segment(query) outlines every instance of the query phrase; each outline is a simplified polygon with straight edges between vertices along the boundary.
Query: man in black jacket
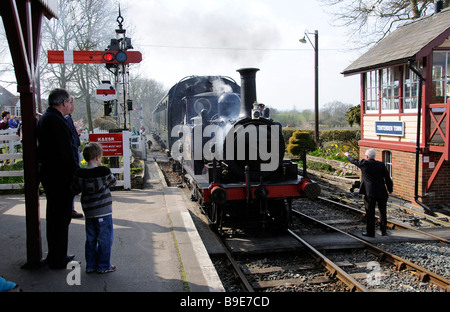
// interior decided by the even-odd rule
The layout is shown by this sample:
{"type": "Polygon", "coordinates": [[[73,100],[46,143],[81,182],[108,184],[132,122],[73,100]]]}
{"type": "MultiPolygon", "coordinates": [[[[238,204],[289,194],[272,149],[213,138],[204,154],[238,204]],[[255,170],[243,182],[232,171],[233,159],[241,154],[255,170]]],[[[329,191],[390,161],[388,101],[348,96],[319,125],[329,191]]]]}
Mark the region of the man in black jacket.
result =
{"type": "Polygon", "coordinates": [[[344,153],[348,160],[353,164],[360,168],[362,173],[361,182],[359,193],[364,195],[364,202],[366,211],[367,227],[367,232],[363,232],[363,236],[375,237],[375,207],[377,203],[380,213],[380,228],[382,235],[386,235],[387,218],[386,211],[386,207],[388,196],[388,191],[390,195],[393,190],[393,183],[391,179],[384,163],[375,160],[376,152],[374,149],[368,149],[365,154],[365,159],[359,161],[355,160],[352,156],[347,153],[344,153]]]}
{"type": "Polygon", "coordinates": [[[48,100],[49,106],[45,114],[40,117],[37,126],[38,150],[39,163],[38,170],[40,180],[44,188],[47,200],[46,215],[46,228],[48,248],[48,253],[46,261],[51,269],[65,269],[68,262],[72,261],[73,257],[67,255],[69,225],[71,220],[72,210],[72,203],[74,196],[71,190],[71,186],[75,170],[80,167],[73,151],[72,135],[67,120],[63,117],[72,111],[73,99],[67,91],[63,89],[56,89],[50,92],[48,100]]]}

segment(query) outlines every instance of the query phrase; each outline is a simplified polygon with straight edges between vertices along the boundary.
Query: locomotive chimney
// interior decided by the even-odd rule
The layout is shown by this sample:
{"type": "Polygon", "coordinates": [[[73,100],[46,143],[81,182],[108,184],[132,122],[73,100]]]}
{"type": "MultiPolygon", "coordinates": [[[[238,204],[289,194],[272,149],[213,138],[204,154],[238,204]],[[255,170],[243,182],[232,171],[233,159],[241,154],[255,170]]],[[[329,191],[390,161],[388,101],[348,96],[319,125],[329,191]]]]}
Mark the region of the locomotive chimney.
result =
{"type": "Polygon", "coordinates": [[[240,116],[238,117],[245,118],[251,116],[251,112],[253,107],[253,103],[255,103],[257,99],[256,94],[256,84],[255,82],[256,72],[260,70],[256,68],[245,68],[236,70],[241,74],[241,103],[240,116]]]}

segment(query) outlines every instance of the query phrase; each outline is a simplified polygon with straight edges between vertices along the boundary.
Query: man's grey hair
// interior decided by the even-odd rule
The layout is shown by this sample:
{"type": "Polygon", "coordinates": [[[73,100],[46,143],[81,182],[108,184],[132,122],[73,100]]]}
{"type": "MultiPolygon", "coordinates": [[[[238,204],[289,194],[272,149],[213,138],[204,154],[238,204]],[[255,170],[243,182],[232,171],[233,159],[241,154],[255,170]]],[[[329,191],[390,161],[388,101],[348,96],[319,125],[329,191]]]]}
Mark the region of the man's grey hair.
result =
{"type": "Polygon", "coordinates": [[[370,149],[368,149],[365,154],[367,156],[368,156],[369,159],[375,159],[376,154],[376,150],[372,148],[370,149]]]}
{"type": "Polygon", "coordinates": [[[70,99],[70,95],[67,90],[60,88],[56,88],[50,92],[48,99],[48,102],[49,106],[57,106],[61,104],[65,101],[71,100],[70,99]]]}

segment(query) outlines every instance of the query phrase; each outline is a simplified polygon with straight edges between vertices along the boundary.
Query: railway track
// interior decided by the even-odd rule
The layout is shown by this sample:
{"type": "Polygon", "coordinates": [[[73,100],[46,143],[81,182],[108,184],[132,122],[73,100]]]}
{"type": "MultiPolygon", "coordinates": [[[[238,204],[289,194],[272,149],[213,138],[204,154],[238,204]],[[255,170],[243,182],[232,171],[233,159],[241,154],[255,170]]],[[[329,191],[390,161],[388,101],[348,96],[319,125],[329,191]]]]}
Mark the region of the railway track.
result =
{"type": "MultiPolygon", "coordinates": [[[[219,237],[226,257],[233,271],[236,278],[238,279],[243,291],[252,292],[259,291],[271,288],[272,289],[282,286],[286,287],[306,285],[307,287],[312,284],[326,284],[335,283],[339,280],[347,287],[347,291],[355,292],[365,292],[368,290],[349,274],[342,269],[339,264],[332,261],[306,241],[289,229],[288,233],[301,244],[307,248],[309,258],[302,254],[301,260],[296,259],[295,261],[288,262],[289,264],[275,266],[271,265],[264,268],[252,268],[247,265],[249,259],[236,260],[235,256],[229,251],[229,247],[222,237],[219,237]],[[269,280],[259,277],[265,275],[273,273],[285,272],[288,271],[296,272],[301,271],[310,271],[306,274],[291,274],[286,278],[269,280]]],[[[264,259],[271,256],[276,257],[280,257],[279,253],[269,253],[263,255],[264,259]]],[[[344,286],[336,286],[342,290],[344,286]]]]}
{"type": "Polygon", "coordinates": [[[450,291],[450,283],[448,279],[408,260],[385,250],[358,237],[303,214],[294,211],[295,215],[315,223],[314,228],[322,227],[350,237],[364,245],[364,250],[330,251],[320,252],[293,230],[289,230],[289,234],[295,238],[299,243],[307,248],[309,259],[305,258],[305,252],[295,254],[296,259],[291,259],[285,262],[280,259],[286,258],[286,254],[269,253],[253,256],[246,254],[240,256],[241,260],[237,260],[228,250],[227,255],[237,271],[242,284],[249,284],[242,290],[252,291],[345,291],[349,292],[386,291],[406,291],[413,290],[420,284],[420,291],[450,291]],[[386,277],[395,280],[401,281],[399,286],[383,286],[387,283],[381,281],[386,277]],[[256,259],[249,260],[248,257],[256,257],[256,259]]]}
{"type": "MultiPolygon", "coordinates": [[[[439,289],[434,291],[450,291],[448,280],[437,274],[425,269],[410,261],[383,250],[375,245],[368,247],[367,242],[354,235],[341,233],[339,234],[350,236],[356,241],[361,242],[366,246],[362,254],[370,254],[370,258],[365,256],[364,260],[347,260],[360,251],[342,252],[340,256],[328,251],[321,252],[311,250],[312,245],[292,229],[289,234],[296,237],[299,246],[307,246],[308,252],[308,260],[304,256],[304,250],[292,253],[288,257],[294,257],[293,261],[284,261],[285,255],[268,251],[262,255],[255,256],[248,254],[237,256],[230,251],[230,247],[224,246],[225,254],[228,259],[212,260],[217,263],[215,268],[235,272],[232,279],[237,279],[239,286],[226,287],[227,291],[318,291],[366,291],[380,288],[371,287],[372,279],[404,272],[409,275],[412,271],[418,279],[412,282],[411,290],[415,287],[414,283],[426,284],[431,283],[438,285],[439,289]],[[250,257],[257,257],[257,259],[249,260],[250,257]]],[[[350,219],[348,211],[341,217],[333,217],[332,223],[339,226],[353,226],[353,230],[364,225],[363,216],[360,209],[356,209],[353,204],[347,205],[324,197],[319,200],[328,204],[349,206],[344,209],[353,208],[354,220],[350,219]]],[[[315,222],[313,226],[305,226],[306,232],[313,233],[319,229],[315,222]]],[[[405,221],[398,224],[391,223],[390,229],[405,228],[405,221]]],[[[433,237],[447,244],[447,240],[441,237],[433,237]]],[[[337,228],[337,232],[345,232],[337,228]]]]}
{"type": "Polygon", "coordinates": [[[289,234],[290,234],[303,245],[307,247],[308,251],[321,265],[327,269],[331,277],[335,277],[342,281],[348,287],[350,291],[355,292],[353,291],[362,292],[367,292],[367,289],[357,281],[349,274],[344,270],[336,263],[332,261],[299,236],[294,232],[292,230],[288,230],[289,234]]]}
{"type": "MultiPolygon", "coordinates": [[[[449,244],[450,240],[440,236],[424,231],[417,227],[411,226],[406,223],[397,221],[392,219],[388,218],[387,223],[388,228],[392,230],[397,229],[404,229],[411,230],[416,232],[433,238],[441,242],[449,244]]],[[[361,216],[365,216],[365,211],[360,210],[345,204],[323,197],[319,197],[319,200],[327,202],[334,205],[345,209],[361,216]]],[[[434,223],[440,226],[450,226],[450,223],[442,221],[438,223],[434,223]]],[[[379,217],[377,215],[375,220],[379,221],[379,217]]]]}
{"type": "Polygon", "coordinates": [[[241,290],[250,292],[259,291],[296,291],[351,291],[365,292],[368,290],[349,274],[344,271],[339,264],[332,261],[309,244],[295,233],[289,233],[298,240],[298,243],[308,247],[308,252],[289,254],[289,255],[277,253],[266,253],[262,255],[242,255],[234,256],[229,252],[226,253],[228,259],[232,265],[236,277],[239,278],[239,282],[242,286],[241,290]]]}
{"type": "MultiPolygon", "coordinates": [[[[269,251],[262,254],[256,255],[249,253],[241,253],[237,255],[232,253],[231,249],[224,236],[221,236],[216,233],[218,240],[222,246],[223,253],[226,258],[226,264],[222,258],[213,259],[217,267],[221,268],[225,267],[232,272],[234,283],[240,286],[232,286],[239,291],[253,292],[271,290],[276,291],[277,288],[287,287],[293,289],[303,289],[303,291],[310,289],[320,289],[328,291],[352,291],[364,292],[368,290],[341,268],[339,264],[332,261],[306,241],[290,230],[288,234],[295,238],[298,242],[298,247],[303,246],[307,247],[307,254],[303,250],[288,256],[289,260],[281,260],[284,256],[278,252],[269,251]],[[251,262],[267,263],[264,267],[260,267],[249,264],[251,262]],[[272,258],[277,265],[270,265],[271,261],[263,261],[268,258],[272,258]],[[274,279],[270,276],[278,276],[285,275],[282,279],[274,279]],[[250,262],[247,257],[256,258],[250,262]]],[[[206,216],[202,219],[206,221],[206,216]]],[[[201,211],[197,206],[198,212],[201,211]]],[[[268,241],[272,238],[267,237],[268,241]]]]}
{"type": "MultiPolygon", "coordinates": [[[[404,223],[409,223],[415,226],[439,226],[450,227],[450,216],[440,212],[435,212],[431,215],[415,208],[405,201],[395,198],[391,196],[389,199],[387,204],[388,210],[392,217],[404,223]]],[[[318,199],[326,199],[337,202],[341,205],[346,205],[360,211],[364,206],[362,197],[356,193],[347,191],[335,185],[331,185],[322,179],[320,178],[318,182],[322,189],[322,195],[318,199]]]]}
{"type": "MultiPolygon", "coordinates": [[[[361,209],[355,208],[356,204],[351,206],[346,203],[345,204],[336,200],[328,198],[321,196],[319,196],[318,200],[325,203],[327,206],[332,205],[332,207],[335,207],[348,214],[343,216],[338,217],[341,219],[328,220],[329,223],[336,224],[341,222],[342,226],[354,224],[354,228],[364,228],[365,224],[364,220],[365,212],[361,209]]],[[[412,231],[439,241],[443,243],[450,244],[450,239],[422,230],[425,228],[430,228],[431,226],[424,227],[412,226],[405,222],[398,221],[394,219],[396,217],[388,217],[387,222],[387,227],[391,230],[404,229],[412,231]]],[[[442,220],[438,220],[441,221],[433,223],[434,227],[450,227],[450,223],[442,220]]],[[[379,221],[379,217],[377,215],[375,220],[379,221]]],[[[321,213],[323,213],[321,209],[321,213]]]]}
{"type": "Polygon", "coordinates": [[[374,245],[365,240],[358,237],[353,234],[348,233],[338,228],[304,214],[298,211],[294,210],[294,215],[300,217],[316,224],[327,230],[331,230],[344,235],[350,236],[365,245],[365,249],[373,255],[377,257],[378,261],[381,261],[389,263],[398,271],[405,270],[403,271],[408,271],[418,276],[421,283],[428,282],[436,285],[446,292],[450,292],[450,280],[438,274],[432,272],[404,258],[398,256],[374,245]]]}

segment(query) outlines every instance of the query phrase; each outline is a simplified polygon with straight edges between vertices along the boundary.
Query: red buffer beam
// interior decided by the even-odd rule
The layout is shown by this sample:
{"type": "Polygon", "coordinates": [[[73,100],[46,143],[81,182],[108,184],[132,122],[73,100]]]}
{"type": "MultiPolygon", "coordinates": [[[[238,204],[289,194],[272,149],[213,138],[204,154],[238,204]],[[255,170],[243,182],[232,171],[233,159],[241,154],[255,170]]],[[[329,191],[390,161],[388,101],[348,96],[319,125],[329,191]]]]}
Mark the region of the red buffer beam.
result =
{"type": "Polygon", "coordinates": [[[48,63],[79,64],[84,64],[88,63],[97,64],[116,64],[139,63],[142,61],[142,54],[138,51],[60,51],[48,50],[48,63]]]}

